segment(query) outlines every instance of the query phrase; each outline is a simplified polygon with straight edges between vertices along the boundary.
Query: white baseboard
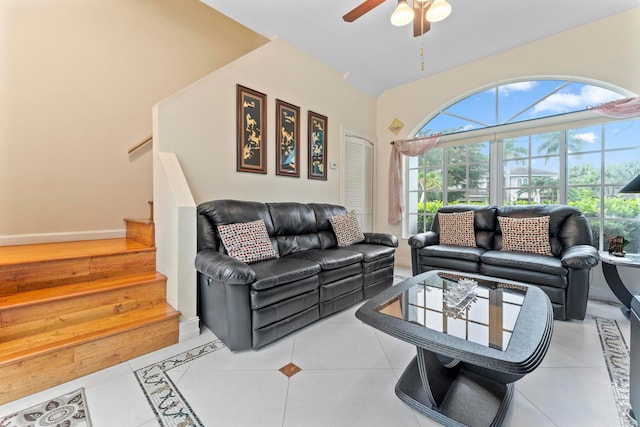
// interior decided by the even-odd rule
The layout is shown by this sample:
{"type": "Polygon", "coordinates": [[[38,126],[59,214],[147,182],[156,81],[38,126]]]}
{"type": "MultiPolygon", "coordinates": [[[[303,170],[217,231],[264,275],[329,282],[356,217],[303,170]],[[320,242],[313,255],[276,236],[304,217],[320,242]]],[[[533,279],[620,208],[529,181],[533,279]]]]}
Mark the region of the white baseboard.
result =
{"type": "Polygon", "coordinates": [[[186,341],[198,337],[200,334],[200,324],[199,319],[197,316],[191,319],[183,321],[180,321],[179,328],[179,342],[186,341]]]}
{"type": "Polygon", "coordinates": [[[115,238],[122,238],[126,236],[126,229],[114,229],[112,230],[100,230],[73,232],[45,233],[12,235],[0,236],[0,246],[21,245],[43,243],[51,243],[71,241],[91,240],[115,238]]]}

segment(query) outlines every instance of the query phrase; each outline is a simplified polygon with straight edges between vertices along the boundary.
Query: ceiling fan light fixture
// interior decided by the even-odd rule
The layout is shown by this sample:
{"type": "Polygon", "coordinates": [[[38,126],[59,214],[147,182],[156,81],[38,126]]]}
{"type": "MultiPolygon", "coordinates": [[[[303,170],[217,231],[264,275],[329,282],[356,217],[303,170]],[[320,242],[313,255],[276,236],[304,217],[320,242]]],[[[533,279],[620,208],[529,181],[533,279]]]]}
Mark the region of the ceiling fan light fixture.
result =
{"type": "Polygon", "coordinates": [[[429,8],[427,12],[426,17],[429,22],[438,22],[443,20],[449,16],[451,12],[451,5],[445,0],[435,0],[429,8]]]}
{"type": "Polygon", "coordinates": [[[391,23],[395,26],[403,26],[408,24],[412,22],[414,17],[414,12],[412,8],[408,5],[407,0],[399,0],[396,8],[392,14],[390,19],[391,23]]]}

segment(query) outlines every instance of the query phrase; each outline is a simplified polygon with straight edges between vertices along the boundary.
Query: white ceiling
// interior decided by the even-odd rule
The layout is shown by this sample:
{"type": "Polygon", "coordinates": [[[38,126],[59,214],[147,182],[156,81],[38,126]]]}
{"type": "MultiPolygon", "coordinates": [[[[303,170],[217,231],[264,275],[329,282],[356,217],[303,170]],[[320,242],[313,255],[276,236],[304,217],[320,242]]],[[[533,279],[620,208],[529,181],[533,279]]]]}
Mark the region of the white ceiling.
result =
{"type": "Polygon", "coordinates": [[[344,73],[348,82],[375,97],[387,89],[505,50],[639,6],[640,0],[448,0],[452,7],[452,14],[445,20],[431,25],[431,30],[423,36],[425,67],[421,72],[419,53],[421,38],[413,38],[411,25],[397,28],[390,24],[389,18],[397,4],[397,0],[388,0],[352,23],[344,23],[341,16],[365,0],[200,0],[215,9],[266,37],[279,37],[344,73]]]}

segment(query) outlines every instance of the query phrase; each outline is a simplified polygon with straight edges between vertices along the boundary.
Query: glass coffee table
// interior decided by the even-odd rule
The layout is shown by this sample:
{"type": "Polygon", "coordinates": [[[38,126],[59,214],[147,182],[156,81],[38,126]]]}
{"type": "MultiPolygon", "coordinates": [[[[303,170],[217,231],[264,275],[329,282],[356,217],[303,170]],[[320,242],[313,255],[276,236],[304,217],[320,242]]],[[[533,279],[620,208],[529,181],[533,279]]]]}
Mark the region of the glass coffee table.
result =
{"type": "Polygon", "coordinates": [[[435,270],[413,277],[384,291],[371,299],[356,311],[356,317],[377,329],[416,346],[418,353],[405,370],[396,386],[397,396],[414,409],[446,426],[498,426],[502,423],[513,394],[513,383],[538,367],[549,347],[553,328],[553,312],[548,298],[544,292],[535,286],[478,275],[435,270]]]}

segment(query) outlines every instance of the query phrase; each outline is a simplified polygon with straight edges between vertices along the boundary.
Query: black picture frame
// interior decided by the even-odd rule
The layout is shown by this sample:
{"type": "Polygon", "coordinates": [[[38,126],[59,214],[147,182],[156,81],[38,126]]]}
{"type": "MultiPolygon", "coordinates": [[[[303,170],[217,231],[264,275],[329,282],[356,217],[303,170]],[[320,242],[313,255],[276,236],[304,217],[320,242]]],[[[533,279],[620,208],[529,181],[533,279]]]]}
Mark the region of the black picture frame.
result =
{"type": "Polygon", "coordinates": [[[275,141],[277,141],[276,156],[276,175],[283,176],[300,177],[300,163],[299,159],[300,151],[300,128],[299,124],[300,108],[294,105],[276,98],[276,110],[275,141]]]}
{"type": "Polygon", "coordinates": [[[327,180],[327,151],[328,146],[327,141],[328,119],[326,116],[310,111],[308,113],[308,179],[327,180]]]}
{"type": "Polygon", "coordinates": [[[262,93],[238,84],[236,89],[237,101],[237,171],[265,174],[267,173],[267,148],[266,135],[267,129],[266,108],[267,96],[262,93]]]}

